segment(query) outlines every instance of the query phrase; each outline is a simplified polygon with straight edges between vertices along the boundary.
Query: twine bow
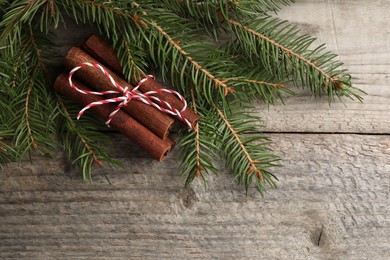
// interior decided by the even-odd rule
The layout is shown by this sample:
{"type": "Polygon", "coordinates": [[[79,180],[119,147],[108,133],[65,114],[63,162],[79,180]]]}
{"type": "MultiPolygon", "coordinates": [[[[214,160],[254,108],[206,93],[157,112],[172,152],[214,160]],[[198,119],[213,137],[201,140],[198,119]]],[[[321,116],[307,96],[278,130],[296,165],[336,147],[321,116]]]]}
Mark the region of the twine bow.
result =
{"type": "Polygon", "coordinates": [[[187,109],[187,103],[183,96],[176,91],[168,89],[160,89],[143,93],[137,90],[141,85],[149,79],[153,79],[155,77],[151,75],[145,76],[137,85],[134,89],[130,90],[126,87],[120,86],[106,70],[101,65],[94,63],[84,62],[71,70],[68,77],[70,87],[83,94],[90,95],[101,95],[99,96],[110,94],[121,94],[121,96],[116,97],[90,103],[82,109],[80,111],[77,116],[77,120],[83,115],[85,111],[95,106],[113,103],[119,103],[116,107],[110,114],[105,123],[109,128],[111,121],[115,115],[122,107],[127,105],[130,100],[134,99],[142,102],[172,116],[176,116],[190,128],[195,129],[192,123],[182,115],[183,111],[187,109]],[[93,67],[100,70],[110,81],[111,83],[117,90],[102,91],[100,92],[84,90],[78,88],[73,84],[72,79],[75,72],[84,67],[93,67]],[[183,104],[183,106],[181,110],[174,108],[167,102],[154,95],[162,92],[173,94],[177,96],[183,104]],[[162,107],[163,104],[166,108],[162,107]]]}

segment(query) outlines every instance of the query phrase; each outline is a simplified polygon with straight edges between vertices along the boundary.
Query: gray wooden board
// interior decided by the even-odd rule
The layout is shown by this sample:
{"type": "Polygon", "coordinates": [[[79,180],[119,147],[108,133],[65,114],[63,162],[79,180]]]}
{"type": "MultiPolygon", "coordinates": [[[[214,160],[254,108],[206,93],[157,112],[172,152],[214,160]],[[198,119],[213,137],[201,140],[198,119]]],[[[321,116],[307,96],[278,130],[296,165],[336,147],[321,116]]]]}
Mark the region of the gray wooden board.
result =
{"type": "MultiPolygon", "coordinates": [[[[183,182],[178,176],[180,160],[177,147],[162,165],[153,161],[122,137],[113,135],[113,157],[123,160],[125,169],[98,168],[92,184],[81,183],[79,176],[70,166],[62,153],[52,159],[33,154],[32,162],[27,159],[21,163],[8,165],[0,174],[0,258],[54,258],[58,259],[81,258],[210,258],[231,259],[235,258],[264,259],[390,259],[390,211],[388,206],[390,187],[390,135],[371,135],[372,133],[389,134],[390,91],[388,86],[390,45],[389,17],[390,1],[378,0],[369,1],[357,0],[326,1],[298,0],[296,4],[285,8],[279,15],[301,26],[304,32],[315,35],[331,49],[337,52],[356,78],[356,85],[368,92],[363,104],[346,101],[346,106],[338,102],[329,107],[326,100],[312,99],[307,90],[300,91],[298,96],[287,99],[286,104],[268,108],[263,105],[256,107],[264,118],[265,130],[271,132],[303,132],[303,134],[268,134],[275,142],[274,151],[282,157],[285,167],[274,170],[280,180],[278,189],[268,191],[263,199],[253,187],[246,198],[243,188],[232,182],[232,175],[222,170],[220,176],[208,176],[208,190],[203,190],[200,181],[196,181],[190,190],[182,190],[183,182]],[[101,176],[102,171],[109,173],[112,186],[101,176]],[[366,135],[344,134],[317,134],[313,132],[334,133],[365,133],[366,135]],[[118,138],[119,146],[114,144],[118,138]]],[[[88,34],[91,30],[69,24],[70,31],[58,34],[58,42],[63,44],[62,52],[88,34]]]]}
{"type": "Polygon", "coordinates": [[[177,149],[161,164],[152,161],[142,152],[132,148],[127,140],[119,136],[112,136],[120,143],[115,145],[114,157],[124,159],[124,169],[113,170],[106,168],[97,170],[92,184],[81,183],[78,173],[70,171],[63,154],[59,154],[53,159],[34,155],[33,161],[10,165],[0,175],[0,258],[14,257],[19,258],[104,258],[109,257],[162,259],[160,258],[279,259],[390,259],[390,211],[389,204],[390,180],[389,176],[390,136],[298,134],[272,134],[273,148],[284,158],[283,163],[287,166],[274,170],[280,180],[278,189],[268,191],[263,199],[253,187],[246,197],[242,186],[237,186],[228,172],[222,171],[219,176],[209,176],[208,189],[204,190],[199,180],[188,190],[183,190],[178,174],[178,156],[177,149]],[[111,186],[101,174],[104,170],[110,173],[111,186]]]}

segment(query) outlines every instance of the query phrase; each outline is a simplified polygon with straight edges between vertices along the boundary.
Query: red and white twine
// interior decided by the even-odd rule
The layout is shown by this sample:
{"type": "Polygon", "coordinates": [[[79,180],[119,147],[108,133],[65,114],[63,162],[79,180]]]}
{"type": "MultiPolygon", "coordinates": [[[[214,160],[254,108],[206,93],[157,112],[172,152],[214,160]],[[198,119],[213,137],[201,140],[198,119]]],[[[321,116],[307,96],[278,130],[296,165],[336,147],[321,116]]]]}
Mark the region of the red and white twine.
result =
{"type": "Polygon", "coordinates": [[[111,121],[115,115],[122,107],[127,105],[130,100],[134,99],[142,102],[172,116],[176,116],[190,128],[194,129],[194,127],[189,120],[182,115],[183,111],[187,109],[187,103],[183,96],[176,91],[168,89],[159,89],[142,93],[138,89],[141,85],[149,79],[155,78],[151,75],[145,76],[137,85],[134,89],[130,90],[126,87],[120,86],[106,70],[101,65],[94,63],[84,62],[71,70],[68,77],[70,87],[83,94],[90,95],[99,95],[101,96],[109,94],[121,94],[121,96],[116,97],[93,102],[81,109],[77,116],[77,120],[82,116],[85,111],[95,106],[113,103],[119,103],[115,109],[110,114],[105,123],[109,127],[111,121]],[[93,67],[101,71],[109,79],[111,83],[117,90],[102,91],[100,92],[78,89],[72,82],[72,78],[76,71],[84,67],[93,67]],[[173,107],[167,102],[155,96],[155,94],[163,93],[163,92],[176,95],[183,104],[181,111],[173,107]]]}

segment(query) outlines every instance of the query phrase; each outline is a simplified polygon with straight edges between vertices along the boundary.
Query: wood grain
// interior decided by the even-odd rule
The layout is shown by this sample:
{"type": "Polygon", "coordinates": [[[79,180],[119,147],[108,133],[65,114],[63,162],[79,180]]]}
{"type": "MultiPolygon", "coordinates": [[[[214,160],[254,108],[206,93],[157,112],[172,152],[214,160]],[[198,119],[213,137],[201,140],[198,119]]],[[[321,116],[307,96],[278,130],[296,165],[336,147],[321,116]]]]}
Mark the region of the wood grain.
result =
{"type": "Polygon", "coordinates": [[[120,258],[166,259],[179,258],[239,259],[388,259],[390,255],[390,214],[389,201],[390,181],[389,176],[390,136],[273,134],[274,148],[284,159],[285,168],[276,169],[276,173],[280,180],[278,189],[268,191],[264,199],[252,188],[246,198],[243,188],[232,183],[230,174],[224,171],[218,176],[209,176],[209,188],[205,191],[197,180],[190,190],[183,190],[177,174],[178,168],[177,152],[173,154],[162,164],[153,162],[141,152],[131,149],[127,140],[114,136],[120,140],[115,157],[126,157],[124,169],[113,170],[106,168],[97,170],[95,181],[91,184],[82,183],[75,172],[69,171],[60,154],[54,159],[36,156],[33,163],[11,164],[0,175],[0,258],[33,258],[78,259],[115,257],[120,258]],[[104,171],[110,173],[111,186],[98,174],[104,171]]]}

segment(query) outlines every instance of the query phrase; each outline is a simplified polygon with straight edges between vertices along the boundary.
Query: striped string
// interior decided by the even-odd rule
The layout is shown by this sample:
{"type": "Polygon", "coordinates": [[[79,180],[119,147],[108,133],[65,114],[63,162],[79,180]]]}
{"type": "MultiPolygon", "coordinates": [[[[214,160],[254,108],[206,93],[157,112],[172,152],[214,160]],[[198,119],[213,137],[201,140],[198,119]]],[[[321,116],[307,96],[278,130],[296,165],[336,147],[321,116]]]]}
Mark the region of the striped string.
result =
{"type": "Polygon", "coordinates": [[[93,102],[81,109],[77,116],[77,120],[83,115],[85,111],[95,106],[113,103],[119,103],[116,107],[110,114],[105,123],[110,128],[110,123],[115,114],[132,99],[140,101],[172,116],[176,116],[191,129],[195,130],[194,125],[186,118],[181,114],[187,109],[187,103],[183,96],[176,91],[168,89],[159,89],[142,93],[138,89],[141,85],[149,79],[155,78],[151,75],[145,76],[137,85],[133,90],[129,90],[128,87],[124,87],[120,86],[106,70],[99,64],[87,62],[83,62],[71,70],[68,77],[70,87],[83,94],[90,95],[99,95],[101,96],[109,94],[120,94],[121,96],[116,97],[93,102]],[[99,70],[108,78],[111,83],[117,90],[102,91],[100,92],[78,89],[72,82],[72,78],[76,71],[84,67],[93,67],[99,70]],[[165,93],[175,94],[183,104],[181,111],[173,107],[167,102],[155,96],[157,94],[166,92],[165,93]]]}

